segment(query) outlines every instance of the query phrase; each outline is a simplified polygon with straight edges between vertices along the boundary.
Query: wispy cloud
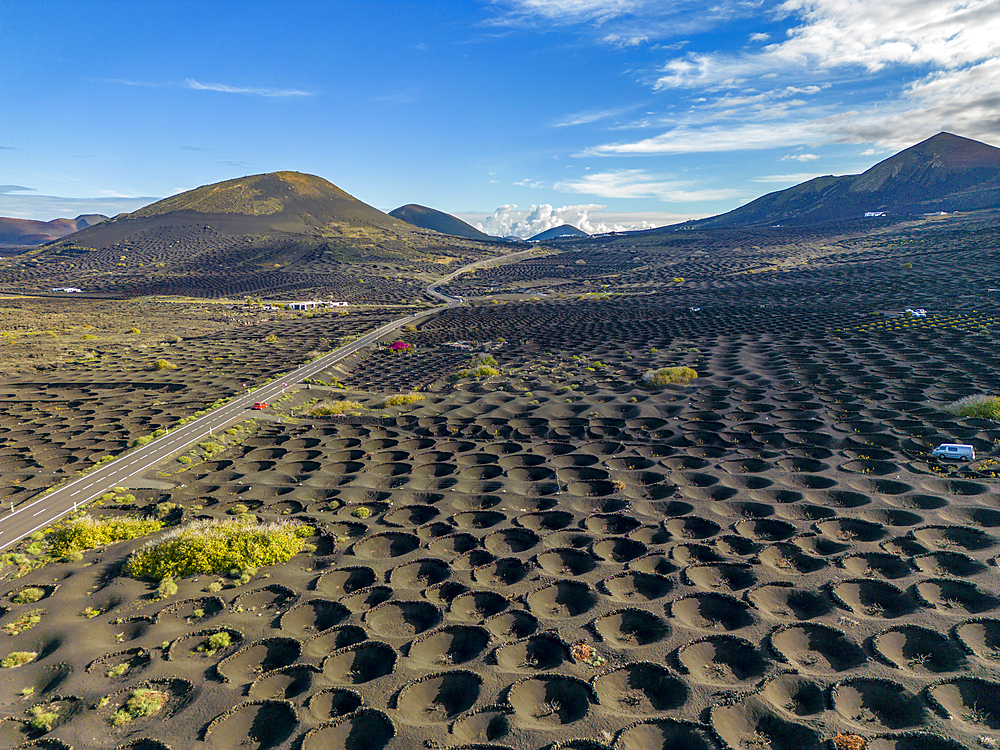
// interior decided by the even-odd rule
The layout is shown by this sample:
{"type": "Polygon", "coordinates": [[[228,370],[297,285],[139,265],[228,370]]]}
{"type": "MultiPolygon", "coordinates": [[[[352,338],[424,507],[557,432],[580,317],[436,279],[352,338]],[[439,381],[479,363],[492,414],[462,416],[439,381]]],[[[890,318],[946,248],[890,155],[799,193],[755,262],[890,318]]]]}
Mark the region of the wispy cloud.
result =
{"type": "Polygon", "coordinates": [[[528,19],[543,19],[554,22],[571,23],[587,22],[602,23],[640,9],[645,3],[641,0],[508,0],[499,4],[508,7],[508,13],[503,17],[509,22],[528,19]]]}
{"type": "MultiPolygon", "coordinates": [[[[649,137],[597,145],[583,151],[583,155],[649,155],[817,146],[842,143],[874,144],[878,151],[903,148],[943,130],[987,141],[1000,140],[1000,91],[995,82],[1000,79],[1000,5],[993,0],[896,0],[890,4],[847,0],[784,0],[771,20],[784,20],[788,27],[783,40],[740,51],[694,52],[668,59],[650,85],[659,92],[679,91],[688,98],[688,110],[641,122],[645,128],[661,127],[663,131],[649,137]]],[[[784,160],[807,162],[816,154],[789,154],[784,160]]],[[[765,41],[762,34],[753,34],[750,41],[765,41]]]]}
{"type": "Polygon", "coordinates": [[[619,116],[634,109],[634,107],[596,110],[581,112],[569,115],[550,124],[551,127],[566,127],[584,125],[619,116]]]}
{"type": "Polygon", "coordinates": [[[16,185],[11,185],[0,185],[0,194],[5,194],[26,192],[33,191],[33,188],[16,185]]]}
{"type": "Polygon", "coordinates": [[[818,173],[799,173],[797,174],[778,174],[761,176],[754,178],[754,181],[760,183],[775,183],[793,185],[799,184],[823,175],[818,173]]]}
{"type": "Polygon", "coordinates": [[[781,157],[781,161],[793,161],[806,162],[815,160],[820,158],[818,155],[809,153],[803,153],[799,154],[789,154],[781,157]]]}
{"type": "Polygon", "coordinates": [[[497,14],[484,23],[488,26],[507,28],[523,28],[546,31],[552,28],[572,29],[595,42],[624,50],[645,44],[655,47],[659,41],[706,29],[754,12],[760,4],[755,0],[715,0],[710,4],[692,0],[491,0],[497,14]]]}
{"type": "Polygon", "coordinates": [[[209,91],[234,94],[242,94],[273,98],[298,97],[314,96],[313,92],[296,89],[283,89],[239,86],[217,83],[203,83],[191,78],[186,78],[183,83],[184,88],[202,91],[209,91]]]}
{"type": "Polygon", "coordinates": [[[385,103],[392,105],[407,105],[415,103],[423,96],[424,92],[422,88],[417,86],[413,86],[405,89],[373,97],[373,101],[385,103]]]}
{"type": "Polygon", "coordinates": [[[313,96],[314,92],[297,89],[290,89],[255,87],[239,86],[217,83],[204,83],[192,78],[187,78],[180,82],[154,82],[115,78],[97,80],[133,87],[154,88],[178,88],[201,91],[207,91],[234,94],[250,95],[271,98],[288,98],[313,96]]]}
{"type": "Polygon", "coordinates": [[[650,174],[641,169],[625,169],[585,175],[580,178],[561,181],[555,184],[554,189],[614,199],[629,199],[654,197],[666,202],[678,203],[730,199],[741,197],[743,193],[738,190],[701,188],[687,181],[669,180],[650,174]]]}

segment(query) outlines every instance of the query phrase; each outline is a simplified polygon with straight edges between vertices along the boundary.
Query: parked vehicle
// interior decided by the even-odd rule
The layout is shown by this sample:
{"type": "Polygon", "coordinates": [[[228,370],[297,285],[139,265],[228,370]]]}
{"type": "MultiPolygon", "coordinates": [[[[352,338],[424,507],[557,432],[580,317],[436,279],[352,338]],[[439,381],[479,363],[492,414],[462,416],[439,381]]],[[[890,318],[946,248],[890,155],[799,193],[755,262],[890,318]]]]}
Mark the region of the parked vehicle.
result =
{"type": "Polygon", "coordinates": [[[975,460],[975,451],[973,445],[942,443],[932,451],[932,455],[939,458],[945,458],[963,461],[968,461],[975,460]]]}
{"type": "Polygon", "coordinates": [[[267,402],[255,402],[251,408],[253,410],[262,410],[266,409],[268,405],[267,402]]]}

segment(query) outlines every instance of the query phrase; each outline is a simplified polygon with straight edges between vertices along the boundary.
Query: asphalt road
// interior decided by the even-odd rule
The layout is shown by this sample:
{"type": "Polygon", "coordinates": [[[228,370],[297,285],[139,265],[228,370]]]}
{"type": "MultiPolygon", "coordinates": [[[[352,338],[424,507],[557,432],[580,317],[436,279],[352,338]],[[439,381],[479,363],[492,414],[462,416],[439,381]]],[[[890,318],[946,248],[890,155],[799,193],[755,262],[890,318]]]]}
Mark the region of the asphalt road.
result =
{"type": "Polygon", "coordinates": [[[463,304],[463,298],[443,294],[436,288],[461,274],[494,262],[506,262],[532,252],[528,250],[485,259],[464,266],[428,286],[427,293],[445,303],[441,306],[403,317],[365,334],[354,341],[279,377],[274,381],[236,397],[226,404],[184,425],[171,429],[164,435],[111,461],[106,462],[88,473],[11,511],[0,508],[0,552],[36,530],[45,528],[82,505],[199,442],[210,438],[216,433],[255,414],[250,408],[256,402],[269,402],[282,394],[284,390],[314,376],[361,349],[374,343],[394,330],[446,309],[463,304]]]}

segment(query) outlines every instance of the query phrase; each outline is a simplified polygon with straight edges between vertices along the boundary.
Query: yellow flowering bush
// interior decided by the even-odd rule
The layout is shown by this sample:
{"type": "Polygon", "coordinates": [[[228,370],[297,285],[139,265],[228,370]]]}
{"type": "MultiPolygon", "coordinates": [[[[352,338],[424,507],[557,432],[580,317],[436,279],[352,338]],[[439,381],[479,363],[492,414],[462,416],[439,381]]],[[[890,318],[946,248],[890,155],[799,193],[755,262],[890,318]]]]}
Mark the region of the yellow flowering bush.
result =
{"type": "Polygon", "coordinates": [[[169,532],[160,539],[151,541],[133,553],[126,564],[126,569],[131,577],[158,580],[170,576],[177,577],[225,572],[235,569],[241,570],[284,562],[302,550],[304,543],[303,539],[314,532],[311,527],[292,521],[264,524],[248,520],[235,518],[222,520],[200,520],[169,532]]]}

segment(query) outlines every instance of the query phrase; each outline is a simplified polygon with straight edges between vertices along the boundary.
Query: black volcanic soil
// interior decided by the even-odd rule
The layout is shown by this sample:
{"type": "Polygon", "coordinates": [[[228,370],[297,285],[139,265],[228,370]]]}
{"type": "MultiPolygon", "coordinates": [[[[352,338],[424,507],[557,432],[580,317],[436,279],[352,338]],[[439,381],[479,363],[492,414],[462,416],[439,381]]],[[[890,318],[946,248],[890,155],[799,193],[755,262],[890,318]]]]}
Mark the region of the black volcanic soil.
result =
{"type": "MultiPolygon", "coordinates": [[[[262,422],[254,436],[170,479],[174,488],[138,494],[133,511],[166,499],[181,506],[182,519],[223,516],[238,503],[262,520],[300,519],[318,527],[313,549],[212,594],[213,575],[180,580],[178,595],[159,602],[150,587],[118,575],[120,562],[142,539],[120,544],[16,577],[3,571],[1,628],[34,607],[45,611],[38,626],[2,638],[0,655],[35,650],[36,660],[2,673],[0,736],[18,742],[40,736],[78,748],[140,747],[379,748],[402,750],[416,747],[796,749],[830,747],[834,736],[857,735],[874,748],[968,748],[1000,741],[1000,597],[996,462],[1000,424],[950,416],[942,407],[963,395],[995,389],[997,301],[986,288],[1000,285],[997,249],[979,224],[952,225],[952,246],[941,248],[942,223],[893,234],[909,239],[875,257],[883,237],[824,240],[804,267],[796,254],[721,251],[697,255],[698,245],[571,251],[521,269],[480,274],[534,282],[543,298],[449,309],[404,336],[418,347],[410,356],[372,351],[335,372],[349,387],[302,390],[288,403],[287,419],[262,422]],[[629,284],[642,276],[633,259],[642,252],[658,277],[686,275],[671,264],[703,269],[697,280],[650,282],[647,293],[558,297],[560,287],[629,284]],[[170,693],[162,713],[113,729],[108,712],[143,685],[170,693]],[[451,378],[472,356],[457,341],[485,343],[500,366],[497,376],[451,378]],[[974,443],[981,459],[970,466],[941,465],[927,455],[943,439],[974,443]],[[644,370],[686,364],[700,373],[690,384],[651,389],[640,384],[644,370]],[[311,419],[311,401],[345,397],[363,404],[353,414],[311,419]],[[56,705],[61,718],[48,733],[26,726],[32,705],[56,705]],[[231,648],[206,656],[196,645],[221,628],[233,634],[231,648]],[[383,395],[420,387],[424,400],[375,410],[383,395]],[[33,604],[15,605],[11,597],[20,587],[45,584],[45,597],[33,604]],[[903,303],[929,309],[926,319],[897,316],[903,303]],[[800,265],[784,271],[745,272],[791,259],[800,265]],[[87,621],[79,614],[89,605],[104,611],[87,621]]],[[[12,428],[11,446],[29,439],[12,428]]],[[[93,513],[122,513],[114,504],[93,513]]]]}

